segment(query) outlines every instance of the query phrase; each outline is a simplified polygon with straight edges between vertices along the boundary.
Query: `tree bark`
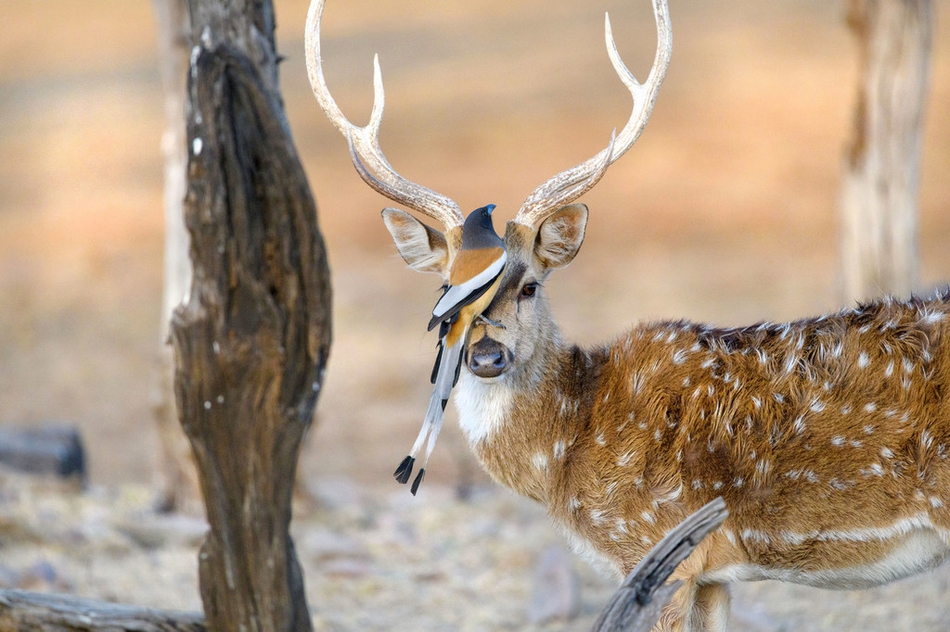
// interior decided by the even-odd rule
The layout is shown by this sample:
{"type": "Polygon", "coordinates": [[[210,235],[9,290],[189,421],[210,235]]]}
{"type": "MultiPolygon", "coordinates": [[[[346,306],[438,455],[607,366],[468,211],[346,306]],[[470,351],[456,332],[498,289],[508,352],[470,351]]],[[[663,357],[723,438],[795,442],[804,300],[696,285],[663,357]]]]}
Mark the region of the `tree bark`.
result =
{"type": "Polygon", "coordinates": [[[168,511],[175,510],[198,514],[202,509],[197,475],[187,439],[182,431],[175,408],[173,384],[174,362],[169,336],[169,328],[173,311],[188,295],[192,272],[188,251],[188,234],[185,226],[183,204],[186,191],[186,170],[188,157],[185,128],[185,91],[189,65],[190,33],[189,17],[185,0],[153,0],[158,27],[159,69],[163,87],[166,130],[163,135],[165,243],[163,277],[163,294],[160,328],[160,355],[161,375],[154,408],[161,448],[159,467],[159,508],[168,511]]]}
{"type": "Polygon", "coordinates": [[[932,10],[930,0],[850,0],[847,23],[857,38],[860,54],[860,82],[852,138],[848,151],[841,198],[843,288],[846,300],[862,300],[884,293],[908,296],[919,284],[918,223],[918,203],[922,126],[932,44],[932,10]]]}
{"type": "Polygon", "coordinates": [[[191,0],[189,8],[196,45],[191,54],[187,110],[188,188],[185,205],[194,274],[188,300],[174,312],[171,331],[175,352],[175,388],[180,420],[193,449],[211,531],[201,549],[199,564],[201,594],[210,630],[310,630],[301,571],[289,532],[292,489],[301,440],[308,429],[321,386],[330,343],[330,284],[325,249],[316,224],[316,208],[294,148],[278,91],[271,3],[191,0]]]}

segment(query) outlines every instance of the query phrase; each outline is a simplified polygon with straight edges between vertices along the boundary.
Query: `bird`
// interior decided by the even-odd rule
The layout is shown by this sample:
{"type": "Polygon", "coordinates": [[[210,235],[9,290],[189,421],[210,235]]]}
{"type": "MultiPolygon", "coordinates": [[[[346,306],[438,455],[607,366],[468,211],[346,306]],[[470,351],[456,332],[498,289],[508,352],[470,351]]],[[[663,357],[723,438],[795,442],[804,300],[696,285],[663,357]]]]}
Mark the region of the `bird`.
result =
{"type": "Polygon", "coordinates": [[[425,467],[432,452],[441,427],[445,406],[460,374],[462,359],[471,329],[480,319],[495,327],[501,325],[482,316],[497,292],[507,260],[507,255],[503,241],[494,230],[491,214],[496,205],[490,204],[472,211],[464,221],[461,246],[451,265],[447,284],[443,286],[443,293],[433,309],[427,330],[440,326],[437,356],[431,377],[434,388],[422,426],[410,453],[402,461],[393,474],[402,485],[409,481],[417,456],[428,436],[428,442],[422,465],[411,487],[411,493],[415,496],[425,474],[425,467]]]}

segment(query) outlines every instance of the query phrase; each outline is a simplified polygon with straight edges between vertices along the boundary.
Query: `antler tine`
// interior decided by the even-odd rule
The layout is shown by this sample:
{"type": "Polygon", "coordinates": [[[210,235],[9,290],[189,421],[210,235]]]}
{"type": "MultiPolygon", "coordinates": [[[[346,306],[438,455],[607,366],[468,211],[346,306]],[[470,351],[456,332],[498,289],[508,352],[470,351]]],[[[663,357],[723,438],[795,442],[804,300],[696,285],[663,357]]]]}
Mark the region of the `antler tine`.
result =
{"type": "Polygon", "coordinates": [[[314,94],[325,115],[347,140],[350,147],[351,157],[360,176],[375,190],[394,201],[440,221],[447,231],[462,226],[464,217],[457,203],[447,197],[403,177],[392,168],[381,149],[379,141],[379,131],[384,110],[385,98],[378,57],[374,57],[374,101],[369,123],[363,127],[356,126],[347,119],[331,95],[323,75],[320,42],[320,28],[325,0],[312,0],[308,13],[305,37],[306,61],[309,80],[314,94]]]}
{"type": "Polygon", "coordinates": [[[561,206],[575,199],[592,188],[600,179],[607,167],[618,159],[632,147],[647,124],[670,62],[672,50],[672,33],[667,0],[653,0],[653,7],[657,30],[657,47],[653,64],[645,84],[641,84],[623,63],[613,38],[609,15],[605,16],[605,37],[608,55],[617,74],[629,91],[633,99],[633,106],[630,118],[620,133],[612,138],[609,147],[576,166],[557,174],[541,185],[525,200],[514,221],[527,226],[534,226],[561,206]],[[609,159],[604,160],[605,151],[609,159]]]}

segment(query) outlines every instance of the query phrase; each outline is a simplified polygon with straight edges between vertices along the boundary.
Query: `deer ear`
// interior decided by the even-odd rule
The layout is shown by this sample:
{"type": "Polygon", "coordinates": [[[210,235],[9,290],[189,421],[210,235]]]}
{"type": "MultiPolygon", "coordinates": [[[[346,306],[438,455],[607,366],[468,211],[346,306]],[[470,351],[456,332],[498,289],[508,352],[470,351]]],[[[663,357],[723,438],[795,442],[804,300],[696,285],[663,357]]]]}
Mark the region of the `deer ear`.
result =
{"type": "Polygon", "coordinates": [[[401,256],[411,268],[418,271],[434,273],[446,276],[448,269],[448,250],[446,240],[442,233],[421,222],[408,213],[394,208],[387,208],[382,211],[383,219],[401,256]]]}
{"type": "Polygon", "coordinates": [[[588,214],[587,205],[579,204],[571,204],[560,209],[544,220],[538,230],[534,249],[535,255],[544,267],[549,269],[560,268],[570,263],[576,255],[584,239],[588,214]]]}

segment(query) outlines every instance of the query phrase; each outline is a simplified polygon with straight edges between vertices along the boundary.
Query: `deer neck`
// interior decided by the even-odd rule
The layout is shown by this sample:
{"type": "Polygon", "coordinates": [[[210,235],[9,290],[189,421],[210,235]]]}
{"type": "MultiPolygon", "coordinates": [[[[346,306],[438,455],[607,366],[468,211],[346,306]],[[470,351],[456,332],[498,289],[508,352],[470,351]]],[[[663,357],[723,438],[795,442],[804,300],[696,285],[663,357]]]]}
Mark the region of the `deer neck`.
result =
{"type": "Polygon", "coordinates": [[[597,353],[588,352],[562,340],[557,326],[551,323],[531,359],[516,372],[490,380],[480,379],[463,369],[455,398],[461,427],[481,464],[494,479],[521,494],[546,504],[559,465],[578,437],[582,420],[589,419],[590,400],[603,362],[597,353]]]}

